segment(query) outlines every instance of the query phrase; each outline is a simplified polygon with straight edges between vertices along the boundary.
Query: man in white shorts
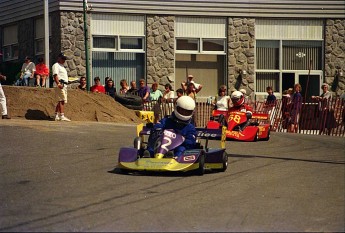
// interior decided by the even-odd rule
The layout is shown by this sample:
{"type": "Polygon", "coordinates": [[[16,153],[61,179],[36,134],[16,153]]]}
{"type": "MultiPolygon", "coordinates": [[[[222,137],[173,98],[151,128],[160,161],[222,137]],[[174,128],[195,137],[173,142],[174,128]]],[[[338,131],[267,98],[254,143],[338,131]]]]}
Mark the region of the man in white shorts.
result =
{"type": "Polygon", "coordinates": [[[54,85],[56,96],[58,102],[55,109],[55,121],[71,121],[71,120],[64,116],[64,106],[66,102],[67,104],[67,90],[68,76],[67,71],[64,66],[65,60],[66,60],[66,56],[62,53],[61,52],[58,56],[57,63],[55,63],[52,67],[52,72],[54,80],[54,85]]]}
{"type": "Polygon", "coordinates": [[[3,91],[3,89],[1,85],[1,81],[5,81],[6,80],[6,76],[5,76],[0,73],[0,107],[1,111],[2,119],[11,119],[7,114],[7,110],[6,99],[5,95],[3,91]]]}

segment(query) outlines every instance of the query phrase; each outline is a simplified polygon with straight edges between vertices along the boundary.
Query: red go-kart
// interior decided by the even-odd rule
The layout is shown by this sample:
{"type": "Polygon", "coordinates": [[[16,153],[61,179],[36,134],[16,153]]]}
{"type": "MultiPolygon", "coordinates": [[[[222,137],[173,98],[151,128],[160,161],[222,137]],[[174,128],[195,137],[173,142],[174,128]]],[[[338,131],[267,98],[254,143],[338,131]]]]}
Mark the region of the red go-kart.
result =
{"type": "Polygon", "coordinates": [[[226,135],[226,140],[249,141],[255,141],[259,140],[268,141],[270,138],[270,124],[259,124],[258,120],[265,120],[269,119],[268,114],[253,113],[251,119],[247,119],[247,116],[245,112],[231,112],[215,110],[214,109],[211,119],[207,124],[206,129],[217,129],[223,126],[227,126],[226,135]]]}

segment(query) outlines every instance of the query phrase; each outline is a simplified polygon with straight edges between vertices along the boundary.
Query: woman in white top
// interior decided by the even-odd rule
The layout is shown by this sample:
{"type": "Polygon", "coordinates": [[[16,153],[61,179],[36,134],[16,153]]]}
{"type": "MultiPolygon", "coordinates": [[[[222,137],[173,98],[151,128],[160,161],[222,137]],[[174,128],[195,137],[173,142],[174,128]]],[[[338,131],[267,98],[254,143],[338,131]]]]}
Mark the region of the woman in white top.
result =
{"type": "Polygon", "coordinates": [[[121,86],[120,90],[120,94],[126,94],[129,89],[130,89],[127,83],[126,79],[122,79],[120,82],[120,86],[121,86]]]}
{"type": "Polygon", "coordinates": [[[213,105],[215,105],[215,107],[217,110],[226,111],[229,109],[230,100],[230,96],[227,96],[226,93],[226,89],[224,88],[219,88],[218,95],[215,100],[213,105]]]}
{"type": "Polygon", "coordinates": [[[171,114],[174,108],[173,101],[174,103],[174,91],[172,90],[172,86],[168,83],[166,84],[165,85],[165,91],[163,93],[163,100],[164,110],[163,114],[164,116],[168,115],[172,115],[171,114]]]}
{"type": "Polygon", "coordinates": [[[35,71],[36,71],[36,67],[34,63],[32,62],[30,57],[26,56],[25,59],[25,61],[22,66],[21,71],[21,75],[19,81],[18,79],[15,85],[20,86],[28,86],[29,84],[29,79],[33,79],[35,71]]]}

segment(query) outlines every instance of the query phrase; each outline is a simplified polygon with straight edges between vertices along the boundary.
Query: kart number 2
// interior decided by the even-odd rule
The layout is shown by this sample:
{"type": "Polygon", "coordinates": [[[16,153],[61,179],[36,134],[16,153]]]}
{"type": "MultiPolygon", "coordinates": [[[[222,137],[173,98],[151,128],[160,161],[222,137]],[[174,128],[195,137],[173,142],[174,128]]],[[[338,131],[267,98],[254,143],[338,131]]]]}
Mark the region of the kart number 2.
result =
{"type": "Polygon", "coordinates": [[[161,144],[161,142],[158,141],[156,145],[156,149],[155,147],[156,150],[160,145],[161,148],[167,152],[169,151],[168,146],[170,146],[172,142],[170,137],[163,137],[163,138],[162,142],[165,142],[161,144]]]}

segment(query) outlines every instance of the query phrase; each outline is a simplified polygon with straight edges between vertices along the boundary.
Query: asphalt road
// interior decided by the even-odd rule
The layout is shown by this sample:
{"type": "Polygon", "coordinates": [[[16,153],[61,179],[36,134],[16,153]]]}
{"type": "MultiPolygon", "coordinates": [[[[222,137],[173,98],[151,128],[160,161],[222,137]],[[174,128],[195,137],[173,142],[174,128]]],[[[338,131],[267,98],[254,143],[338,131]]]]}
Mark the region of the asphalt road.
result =
{"type": "Polygon", "coordinates": [[[0,120],[0,231],[61,231],[103,231],[140,232],[197,231],[201,232],[218,231],[262,231],[271,232],[284,231],[343,232],[345,228],[345,187],[345,171],[344,138],[323,136],[273,133],[269,142],[244,143],[234,142],[226,142],[230,165],[225,173],[208,173],[203,176],[188,176],[184,174],[144,174],[122,175],[111,172],[116,167],[119,149],[123,146],[131,146],[135,132],[135,126],[104,123],[13,120],[0,120]]]}

